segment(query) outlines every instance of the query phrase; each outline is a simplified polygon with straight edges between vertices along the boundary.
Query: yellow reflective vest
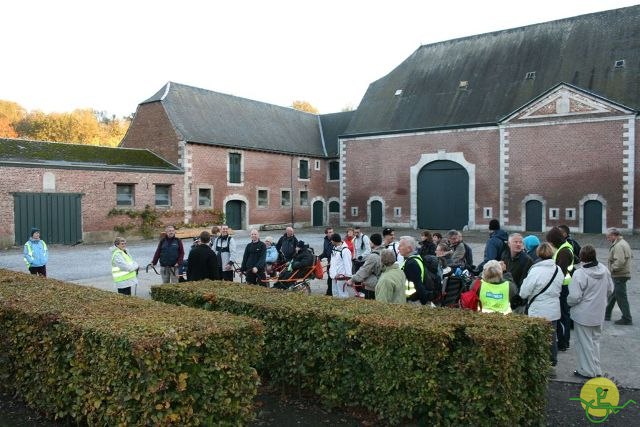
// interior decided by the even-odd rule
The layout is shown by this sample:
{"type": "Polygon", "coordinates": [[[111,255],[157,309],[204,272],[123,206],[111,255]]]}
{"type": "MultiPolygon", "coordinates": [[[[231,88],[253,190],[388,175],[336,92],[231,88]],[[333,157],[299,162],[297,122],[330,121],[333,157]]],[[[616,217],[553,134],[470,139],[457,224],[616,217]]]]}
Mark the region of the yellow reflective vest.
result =
{"type": "Polygon", "coordinates": [[[116,266],[113,262],[116,255],[120,253],[127,263],[133,263],[133,259],[125,252],[119,249],[113,250],[112,259],[112,274],[114,282],[116,283],[135,278],[136,276],[136,272],[123,270],[116,266]]]}
{"type": "Polygon", "coordinates": [[[497,284],[487,282],[482,279],[481,284],[479,298],[482,305],[482,312],[498,312],[506,314],[511,312],[509,297],[510,283],[507,281],[497,284]]]}
{"type": "Polygon", "coordinates": [[[553,256],[553,260],[556,261],[557,254],[558,254],[561,249],[566,248],[571,252],[571,264],[568,266],[567,271],[563,280],[563,285],[567,287],[570,283],[571,279],[571,272],[573,271],[574,267],[574,261],[573,263],[574,258],[573,249],[572,245],[568,242],[564,242],[556,251],[553,256]]]}
{"type": "MultiPolygon", "coordinates": [[[[404,271],[404,267],[406,262],[410,259],[415,259],[420,269],[422,282],[425,287],[425,270],[424,263],[420,255],[412,255],[404,259],[401,269],[404,271]]],[[[413,282],[406,280],[405,283],[405,294],[407,297],[413,295],[415,292],[415,286],[413,282]]]]}

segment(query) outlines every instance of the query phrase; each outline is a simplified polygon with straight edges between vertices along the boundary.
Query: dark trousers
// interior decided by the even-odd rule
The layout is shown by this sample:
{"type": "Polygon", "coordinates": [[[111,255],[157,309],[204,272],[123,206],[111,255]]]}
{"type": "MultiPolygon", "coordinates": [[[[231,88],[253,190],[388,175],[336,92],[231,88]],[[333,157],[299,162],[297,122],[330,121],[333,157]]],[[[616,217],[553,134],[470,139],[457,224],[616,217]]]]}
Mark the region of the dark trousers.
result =
{"type": "Polygon", "coordinates": [[[556,366],[557,364],[558,342],[557,344],[557,325],[558,321],[551,321],[552,329],[553,329],[552,336],[552,341],[550,349],[551,355],[551,362],[553,366],[556,366]]]}
{"type": "Polygon", "coordinates": [[[222,280],[225,281],[233,281],[234,279],[234,272],[233,270],[225,271],[223,270],[221,273],[222,280]]]}
{"type": "Polygon", "coordinates": [[[326,295],[328,296],[332,296],[332,279],[330,278],[328,273],[330,265],[328,263],[327,265],[327,286],[326,295]]]}
{"type": "Polygon", "coordinates": [[[246,282],[250,284],[259,284],[265,286],[266,286],[266,284],[259,281],[261,279],[265,277],[264,271],[260,270],[259,269],[257,273],[253,273],[251,269],[249,269],[246,273],[246,282]]]}
{"type": "Polygon", "coordinates": [[[131,287],[126,287],[128,288],[118,288],[117,290],[119,294],[127,295],[131,295],[131,287]]]}
{"type": "Polygon", "coordinates": [[[40,275],[45,277],[47,276],[46,271],[46,266],[41,266],[39,267],[29,267],[29,270],[32,275],[40,275]]]}
{"type": "Polygon", "coordinates": [[[375,300],[375,291],[372,291],[365,289],[364,288],[363,292],[365,296],[365,299],[374,300],[375,300]]]}
{"type": "Polygon", "coordinates": [[[605,313],[605,318],[611,318],[612,311],[616,303],[617,303],[622,313],[622,320],[632,321],[631,313],[627,295],[627,282],[630,278],[620,277],[613,277],[614,287],[614,292],[609,298],[605,313]]]}
{"type": "Polygon", "coordinates": [[[557,324],[557,340],[558,348],[561,350],[568,348],[570,343],[570,308],[567,302],[567,297],[569,293],[569,286],[563,285],[561,290],[560,299],[560,303],[561,317],[557,324]]]}

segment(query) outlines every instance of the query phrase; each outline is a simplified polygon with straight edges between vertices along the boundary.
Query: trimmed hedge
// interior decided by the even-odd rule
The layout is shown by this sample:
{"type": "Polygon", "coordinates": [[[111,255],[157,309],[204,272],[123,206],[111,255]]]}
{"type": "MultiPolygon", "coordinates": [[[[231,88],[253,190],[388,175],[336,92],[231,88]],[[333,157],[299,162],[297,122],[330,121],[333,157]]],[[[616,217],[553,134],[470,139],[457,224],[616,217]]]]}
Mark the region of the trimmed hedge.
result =
{"type": "Polygon", "coordinates": [[[257,393],[259,378],[254,367],[259,359],[263,340],[263,327],[258,321],[225,313],[206,313],[186,307],[178,307],[44,278],[0,269],[0,384],[7,391],[15,392],[30,405],[56,418],[70,418],[91,425],[244,425],[253,418],[252,400],[257,393]]]}
{"type": "Polygon", "coordinates": [[[359,406],[375,413],[382,420],[392,423],[415,417],[425,418],[429,424],[502,425],[539,425],[544,423],[551,328],[547,322],[518,315],[483,314],[451,309],[430,309],[412,305],[393,305],[358,299],[339,300],[319,295],[306,295],[226,282],[203,281],[153,287],[151,293],[153,300],[245,315],[262,320],[266,328],[264,355],[257,369],[277,384],[299,387],[315,393],[329,406],[359,406]]]}

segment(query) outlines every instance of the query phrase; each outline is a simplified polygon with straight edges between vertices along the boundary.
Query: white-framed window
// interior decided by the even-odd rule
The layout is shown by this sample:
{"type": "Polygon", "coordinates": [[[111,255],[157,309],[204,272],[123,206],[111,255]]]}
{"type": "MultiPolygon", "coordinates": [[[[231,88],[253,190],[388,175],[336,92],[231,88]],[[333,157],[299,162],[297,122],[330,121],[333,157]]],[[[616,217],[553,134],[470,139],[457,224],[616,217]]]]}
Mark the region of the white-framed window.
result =
{"type": "Polygon", "coordinates": [[[339,213],[340,211],[340,207],[339,202],[334,200],[334,201],[329,202],[329,213],[339,213]]]}
{"type": "Polygon", "coordinates": [[[281,192],[281,206],[283,207],[292,205],[291,204],[291,191],[288,189],[282,189],[281,192]]]}
{"type": "Polygon", "coordinates": [[[321,167],[321,161],[319,160],[315,160],[314,165],[314,169],[317,171],[319,171],[321,167]]]}
{"type": "Polygon", "coordinates": [[[351,207],[351,216],[358,216],[358,211],[359,213],[358,207],[351,207]]]}
{"type": "Polygon", "coordinates": [[[134,191],[134,184],[116,184],[116,206],[134,206],[135,202],[134,201],[135,192],[134,191]]]}
{"type": "Polygon", "coordinates": [[[300,180],[308,180],[309,178],[309,160],[307,159],[299,159],[299,176],[298,176],[300,180]]]}
{"type": "Polygon", "coordinates": [[[549,219],[554,220],[560,219],[559,218],[559,208],[549,208],[549,219]]]}
{"type": "Polygon", "coordinates": [[[203,209],[212,208],[213,205],[212,200],[212,188],[206,188],[198,187],[198,208],[203,209]]]}
{"type": "Polygon", "coordinates": [[[336,160],[331,160],[329,163],[329,181],[339,181],[340,179],[340,162],[336,160]]]}
{"type": "Polygon", "coordinates": [[[492,219],[493,217],[493,212],[492,207],[484,207],[483,210],[483,218],[486,219],[492,219]]]}
{"type": "Polygon", "coordinates": [[[237,186],[243,184],[243,180],[244,176],[243,171],[243,158],[242,153],[238,152],[228,152],[228,184],[237,186]]]}
{"type": "Polygon", "coordinates": [[[565,219],[568,220],[575,220],[576,218],[576,209],[574,208],[566,208],[565,211],[565,219]]]}
{"type": "Polygon", "coordinates": [[[261,208],[265,208],[268,207],[268,189],[265,189],[261,188],[257,190],[257,206],[261,208]]]}
{"type": "Polygon", "coordinates": [[[394,207],[394,216],[397,217],[401,217],[402,213],[402,208],[400,207],[394,207]]]}
{"type": "Polygon", "coordinates": [[[171,185],[163,184],[155,184],[155,206],[160,207],[167,208],[171,206],[171,185]]]}
{"type": "Polygon", "coordinates": [[[309,196],[309,192],[306,190],[301,190],[299,194],[299,202],[300,206],[308,206],[309,204],[309,199],[308,201],[309,196]]]}

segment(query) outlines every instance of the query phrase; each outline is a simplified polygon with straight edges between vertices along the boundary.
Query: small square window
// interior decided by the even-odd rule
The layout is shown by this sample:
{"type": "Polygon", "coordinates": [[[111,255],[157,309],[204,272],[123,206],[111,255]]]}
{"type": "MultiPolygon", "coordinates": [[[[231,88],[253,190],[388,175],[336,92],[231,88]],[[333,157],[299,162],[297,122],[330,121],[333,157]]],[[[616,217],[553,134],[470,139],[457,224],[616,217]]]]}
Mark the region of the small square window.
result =
{"type": "Polygon", "coordinates": [[[134,206],[134,184],[116,184],[116,206],[134,206]]]}
{"type": "Polygon", "coordinates": [[[212,206],[212,190],[209,188],[199,188],[198,191],[198,207],[201,208],[211,208],[212,206]]]}
{"type": "Polygon", "coordinates": [[[615,61],[614,66],[616,68],[623,68],[625,65],[625,61],[624,59],[620,59],[615,61]]]}
{"type": "Polygon", "coordinates": [[[257,193],[257,197],[258,197],[257,203],[258,207],[268,207],[268,190],[264,189],[259,189],[257,193]]]}
{"type": "Polygon", "coordinates": [[[463,90],[467,90],[469,87],[469,82],[467,81],[461,81],[460,80],[458,89],[463,90]]]}
{"type": "Polygon", "coordinates": [[[484,207],[483,210],[483,218],[486,219],[493,219],[493,214],[492,207],[484,207]]]}
{"type": "Polygon", "coordinates": [[[304,190],[300,191],[299,202],[300,202],[300,206],[308,206],[309,202],[308,201],[308,192],[309,191],[304,190]]]}
{"type": "Polygon", "coordinates": [[[358,207],[351,207],[351,216],[358,216],[358,207]]]}
{"type": "Polygon", "coordinates": [[[315,165],[314,169],[317,171],[319,171],[321,167],[321,163],[320,160],[315,160],[315,165]]]}
{"type": "Polygon", "coordinates": [[[560,219],[559,218],[559,208],[549,208],[549,219],[554,220],[560,219]]]}
{"type": "Polygon", "coordinates": [[[565,211],[565,219],[568,220],[575,220],[576,218],[576,209],[574,208],[566,208],[565,211]]]}
{"type": "Polygon", "coordinates": [[[171,206],[171,185],[161,185],[159,184],[155,186],[155,205],[158,207],[167,207],[171,206]]]}
{"type": "Polygon", "coordinates": [[[281,193],[281,206],[290,206],[291,204],[291,191],[289,190],[282,190],[281,193]]]}
{"type": "Polygon", "coordinates": [[[397,217],[401,217],[402,211],[401,207],[394,207],[394,216],[397,217]]]}

